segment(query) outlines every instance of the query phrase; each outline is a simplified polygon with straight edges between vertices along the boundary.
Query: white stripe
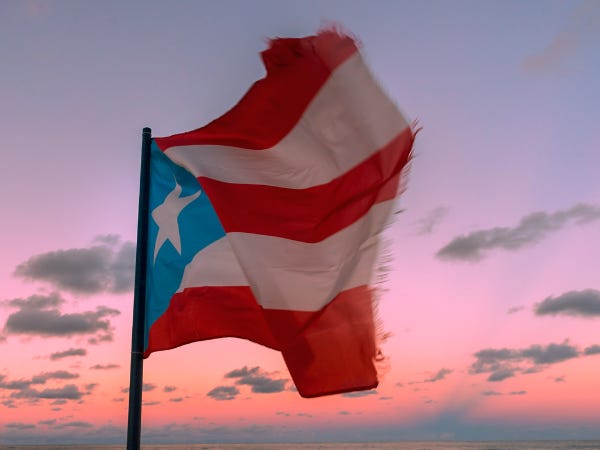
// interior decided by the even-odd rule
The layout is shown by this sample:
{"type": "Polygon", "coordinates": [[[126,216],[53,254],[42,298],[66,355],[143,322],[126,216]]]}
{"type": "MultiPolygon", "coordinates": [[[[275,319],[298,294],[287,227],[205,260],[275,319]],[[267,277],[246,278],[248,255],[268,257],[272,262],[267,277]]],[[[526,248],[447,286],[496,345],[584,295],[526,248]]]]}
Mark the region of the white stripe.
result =
{"type": "Polygon", "coordinates": [[[258,184],[300,189],[327,183],[359,164],[391,141],[407,128],[408,124],[395,105],[381,89],[370,73],[358,52],[335,70],[315,97],[297,124],[288,135],[272,148],[265,150],[249,150],[232,147],[209,145],[195,145],[170,148],[164,153],[176,163],[184,167],[197,177],[204,176],[229,183],[258,184]]]}
{"type": "Polygon", "coordinates": [[[373,276],[372,269],[377,258],[378,236],[389,216],[393,200],[376,205],[363,217],[348,227],[317,243],[304,243],[277,237],[242,233],[229,233],[223,238],[200,251],[186,269],[179,292],[188,287],[213,286],[231,286],[250,285],[257,300],[264,308],[303,311],[318,311],[342,291],[353,287],[370,284],[373,276]]]}

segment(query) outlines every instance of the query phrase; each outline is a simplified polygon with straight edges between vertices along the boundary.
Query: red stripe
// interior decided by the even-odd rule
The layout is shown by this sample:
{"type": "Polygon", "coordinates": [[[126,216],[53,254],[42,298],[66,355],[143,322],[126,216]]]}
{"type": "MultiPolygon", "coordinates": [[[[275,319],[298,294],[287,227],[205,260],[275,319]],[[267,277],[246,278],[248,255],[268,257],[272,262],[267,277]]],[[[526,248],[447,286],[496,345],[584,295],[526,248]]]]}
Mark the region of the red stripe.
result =
{"type": "Polygon", "coordinates": [[[152,352],[175,348],[190,343],[198,341],[224,337],[236,337],[246,339],[271,348],[277,349],[278,345],[269,330],[262,313],[262,309],[257,303],[251,291],[249,286],[228,286],[226,287],[199,287],[186,289],[182,292],[174,294],[166,311],[151,325],[147,349],[144,353],[144,357],[148,357],[152,352]]]}
{"type": "Polygon", "coordinates": [[[403,133],[364,162],[329,183],[305,189],[293,189],[262,185],[227,183],[204,177],[198,179],[208,196],[226,232],[242,232],[281,237],[309,243],[318,242],[353,223],[369,211],[374,204],[394,198],[397,193],[401,171],[410,158],[413,136],[412,132],[408,127],[403,133]]]}
{"type": "Polygon", "coordinates": [[[310,397],[377,387],[377,373],[374,365],[376,348],[371,289],[363,286],[342,292],[320,311],[308,312],[263,309],[258,305],[247,287],[204,287],[188,289],[174,296],[168,309],[151,327],[149,335],[149,344],[144,357],[155,351],[173,348],[195,341],[224,337],[234,337],[243,338],[281,351],[299,393],[305,397],[310,397]]]}
{"type": "Polygon", "coordinates": [[[317,312],[305,312],[277,310],[265,310],[265,315],[273,333],[282,343],[282,354],[299,393],[304,397],[313,397],[374,388],[378,386],[377,371],[375,365],[377,350],[374,324],[372,291],[364,285],[342,292],[324,308],[317,312]]]}
{"type": "Polygon", "coordinates": [[[256,150],[270,148],[282,139],[296,124],[310,102],[329,77],[332,71],[358,50],[350,37],[340,36],[334,31],[324,31],[315,36],[293,39],[276,39],[272,41],[270,48],[263,52],[262,56],[267,72],[266,77],[256,82],[239,102],[227,113],[203,127],[193,131],[162,138],[154,138],[157,144],[162,151],[174,146],[197,145],[224,145],[256,150]]]}

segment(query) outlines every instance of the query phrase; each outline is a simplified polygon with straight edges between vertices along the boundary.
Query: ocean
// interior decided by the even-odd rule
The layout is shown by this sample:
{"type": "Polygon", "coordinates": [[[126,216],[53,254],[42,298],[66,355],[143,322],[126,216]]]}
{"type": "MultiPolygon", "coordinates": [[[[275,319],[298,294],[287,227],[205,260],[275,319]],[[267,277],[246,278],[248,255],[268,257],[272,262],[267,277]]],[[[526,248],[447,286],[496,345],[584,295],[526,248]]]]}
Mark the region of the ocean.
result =
{"type": "MultiPolygon", "coordinates": [[[[188,444],[142,445],[142,450],[347,450],[466,450],[600,450],[600,441],[577,441],[447,441],[391,442],[379,443],[375,442],[353,443],[279,443],[257,444],[188,444]]],[[[0,445],[0,450],[123,450],[125,445],[38,445],[28,446],[18,445],[12,446],[0,445]]]]}

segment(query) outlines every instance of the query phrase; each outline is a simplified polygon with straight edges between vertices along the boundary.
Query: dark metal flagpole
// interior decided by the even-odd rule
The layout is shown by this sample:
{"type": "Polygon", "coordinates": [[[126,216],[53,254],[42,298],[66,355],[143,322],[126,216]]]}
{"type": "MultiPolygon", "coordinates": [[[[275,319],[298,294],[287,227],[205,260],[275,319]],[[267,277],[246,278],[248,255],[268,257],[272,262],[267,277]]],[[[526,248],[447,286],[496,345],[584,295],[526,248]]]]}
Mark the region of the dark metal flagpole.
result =
{"type": "Polygon", "coordinates": [[[139,201],[136,258],[133,317],[131,362],[130,375],[128,423],[127,438],[127,450],[140,450],[143,368],[144,330],[145,317],[146,271],[148,231],[150,170],[151,129],[146,127],[142,134],[142,146],[139,201]]]}

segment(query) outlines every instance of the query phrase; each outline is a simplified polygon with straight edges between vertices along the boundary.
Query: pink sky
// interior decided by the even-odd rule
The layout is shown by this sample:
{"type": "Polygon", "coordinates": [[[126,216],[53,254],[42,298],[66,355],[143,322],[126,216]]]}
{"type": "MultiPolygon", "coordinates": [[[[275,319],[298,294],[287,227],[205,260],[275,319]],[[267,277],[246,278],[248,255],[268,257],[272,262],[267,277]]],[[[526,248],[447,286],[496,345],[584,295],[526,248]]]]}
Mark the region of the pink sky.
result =
{"type": "Polygon", "coordinates": [[[323,20],[337,20],[361,39],[365,56],[377,78],[410,119],[418,119],[423,128],[416,141],[408,188],[398,202],[402,212],[386,232],[393,258],[379,306],[383,327],[392,334],[383,348],[388,359],[377,390],[361,396],[335,396],[306,400],[294,391],[280,353],[234,338],[203,342],[152,355],[146,362],[142,437],[146,442],[455,439],[600,439],[600,327],[600,280],[597,263],[600,246],[600,134],[600,9],[594,1],[420,2],[274,2],[104,2],[91,13],[90,5],[74,1],[3,1],[0,6],[0,123],[4,152],[0,182],[3,224],[0,239],[0,443],[124,442],[126,421],[132,305],[132,253],[136,230],[141,127],[150,126],[157,137],[198,127],[226,111],[263,72],[258,55],[267,37],[314,34],[323,20]],[[257,393],[224,374],[245,367],[258,367],[259,385],[271,393],[257,393]],[[61,266],[77,249],[90,259],[76,268],[61,266]],[[230,400],[208,393],[218,386],[238,387],[230,400]],[[20,314],[27,319],[20,333],[8,323],[20,314]],[[86,323],[66,337],[66,329],[78,320],[86,323]],[[50,355],[70,350],[76,355],[52,359],[50,355]],[[31,295],[47,306],[32,308],[31,295]]]}

